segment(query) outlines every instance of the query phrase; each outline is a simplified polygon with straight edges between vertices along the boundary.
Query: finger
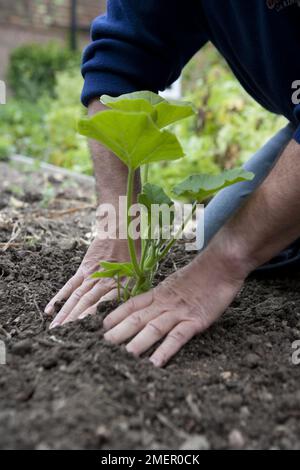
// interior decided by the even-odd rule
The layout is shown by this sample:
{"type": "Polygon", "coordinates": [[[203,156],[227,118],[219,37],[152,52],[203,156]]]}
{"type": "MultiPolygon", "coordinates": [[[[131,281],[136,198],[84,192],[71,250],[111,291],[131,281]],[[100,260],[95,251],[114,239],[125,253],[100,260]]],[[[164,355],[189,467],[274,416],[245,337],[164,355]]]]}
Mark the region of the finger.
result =
{"type": "Polygon", "coordinates": [[[118,289],[112,289],[111,291],[106,294],[96,303],[83,312],[78,318],[80,320],[86,318],[87,316],[96,314],[98,306],[102,303],[109,301],[113,301],[117,299],[118,297],[118,289]]]}
{"type": "Polygon", "coordinates": [[[83,280],[83,275],[79,274],[75,274],[64,286],[51,300],[47,305],[44,310],[45,314],[49,315],[53,313],[54,312],[55,304],[64,300],[68,299],[77,288],[82,284],[83,280]]]}
{"type": "Polygon", "coordinates": [[[164,341],[153,354],[150,358],[150,361],[157,367],[163,367],[190,339],[198,333],[198,329],[193,321],[185,321],[179,323],[168,335],[164,341]]]}
{"type": "Polygon", "coordinates": [[[143,309],[151,305],[153,301],[153,291],[148,292],[132,298],[111,313],[104,319],[103,324],[104,329],[108,331],[121,322],[127,317],[131,314],[135,312],[143,309]]]}
{"type": "Polygon", "coordinates": [[[97,303],[90,307],[78,317],[78,320],[81,320],[91,315],[95,315],[97,312],[98,305],[102,302],[101,301],[97,302],[97,303]]]}
{"type": "MultiPolygon", "coordinates": [[[[124,287],[126,283],[126,279],[124,279],[120,284],[119,290],[117,287],[111,290],[101,298],[101,302],[105,302],[118,300],[119,298],[119,294],[122,295],[124,291],[124,287]]],[[[114,284],[116,284],[115,282],[114,284]]]]}
{"type": "Polygon", "coordinates": [[[174,314],[170,312],[166,312],[148,323],[140,333],[128,344],[126,348],[128,352],[132,353],[133,355],[138,356],[145,352],[152,346],[161,339],[178,324],[179,320],[178,315],[174,314]]]}
{"type": "Polygon", "coordinates": [[[117,300],[118,298],[118,290],[119,289],[115,288],[111,290],[106,294],[102,297],[100,303],[104,302],[113,301],[117,300]]]}
{"type": "Polygon", "coordinates": [[[73,309],[64,319],[60,324],[63,324],[77,320],[82,313],[101,299],[103,295],[107,294],[110,290],[114,288],[115,284],[113,280],[101,280],[99,283],[99,279],[96,285],[95,285],[84,295],[82,297],[77,304],[73,309]]]}
{"type": "Polygon", "coordinates": [[[97,281],[96,279],[88,279],[83,282],[81,286],[77,288],[69,298],[58,314],[56,316],[50,326],[50,329],[54,328],[57,326],[59,326],[70,313],[83,296],[94,286],[97,281]]]}
{"type": "Polygon", "coordinates": [[[120,344],[128,340],[134,336],[145,327],[148,322],[152,320],[161,313],[158,309],[154,303],[148,307],[142,310],[135,312],[127,317],[120,323],[106,333],[105,332],[104,339],[114,344],[120,344]]]}

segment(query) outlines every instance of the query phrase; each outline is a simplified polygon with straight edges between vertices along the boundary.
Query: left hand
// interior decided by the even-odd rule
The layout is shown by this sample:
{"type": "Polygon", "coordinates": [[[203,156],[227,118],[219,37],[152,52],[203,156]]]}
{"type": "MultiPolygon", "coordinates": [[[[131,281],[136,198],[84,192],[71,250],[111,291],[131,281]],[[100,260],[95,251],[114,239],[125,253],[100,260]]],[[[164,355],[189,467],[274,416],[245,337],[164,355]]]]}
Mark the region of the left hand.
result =
{"type": "Polygon", "coordinates": [[[244,278],[234,277],[223,262],[210,255],[209,250],[204,252],[189,265],[173,274],[164,281],[157,287],[146,293],[133,298],[118,308],[106,317],[103,324],[106,331],[104,338],[114,344],[121,344],[127,342],[126,350],[136,356],[139,356],[148,350],[159,341],[165,338],[163,342],[150,357],[150,361],[157,367],[162,367],[193,337],[206,329],[219,318],[232,301],[242,286],[244,278]]]}

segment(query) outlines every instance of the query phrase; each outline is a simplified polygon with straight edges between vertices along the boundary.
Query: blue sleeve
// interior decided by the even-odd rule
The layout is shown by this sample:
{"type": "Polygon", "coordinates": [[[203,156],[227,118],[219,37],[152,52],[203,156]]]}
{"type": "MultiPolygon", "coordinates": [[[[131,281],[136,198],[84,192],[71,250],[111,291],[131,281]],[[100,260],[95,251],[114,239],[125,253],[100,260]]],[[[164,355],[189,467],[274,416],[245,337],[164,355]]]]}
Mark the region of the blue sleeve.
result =
{"type": "Polygon", "coordinates": [[[294,140],[295,138],[296,142],[300,144],[300,104],[298,104],[295,108],[294,113],[299,124],[297,129],[294,135],[294,140]]]}
{"type": "Polygon", "coordinates": [[[202,15],[199,0],[187,0],[183,2],[179,0],[107,0],[107,13],[103,16],[96,18],[93,23],[91,33],[92,42],[86,49],[83,56],[82,72],[85,82],[82,94],[82,102],[86,107],[91,99],[106,94],[117,96],[121,94],[139,90],[150,90],[156,92],[163,90],[176,80],[180,74],[183,67],[189,60],[207,41],[203,26],[202,15]]]}

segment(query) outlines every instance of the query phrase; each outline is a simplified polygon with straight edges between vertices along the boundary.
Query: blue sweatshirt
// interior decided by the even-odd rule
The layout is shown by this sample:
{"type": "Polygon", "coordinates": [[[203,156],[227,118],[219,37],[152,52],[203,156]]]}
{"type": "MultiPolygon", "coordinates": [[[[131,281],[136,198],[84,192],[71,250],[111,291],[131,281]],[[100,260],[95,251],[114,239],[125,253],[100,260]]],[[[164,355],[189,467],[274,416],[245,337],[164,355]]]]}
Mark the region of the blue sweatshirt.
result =
{"type": "Polygon", "coordinates": [[[92,42],[84,52],[82,71],[85,81],[82,97],[83,104],[87,106],[91,99],[106,94],[117,96],[124,93],[145,89],[157,92],[164,89],[177,79],[186,63],[208,41],[212,42],[227,61],[238,79],[251,96],[265,108],[274,113],[283,115],[297,127],[295,138],[300,144],[300,103],[300,92],[296,94],[292,86],[297,81],[300,90],[300,61],[297,57],[300,44],[300,1],[294,0],[108,0],[106,15],[97,17],[92,24],[92,42]]]}

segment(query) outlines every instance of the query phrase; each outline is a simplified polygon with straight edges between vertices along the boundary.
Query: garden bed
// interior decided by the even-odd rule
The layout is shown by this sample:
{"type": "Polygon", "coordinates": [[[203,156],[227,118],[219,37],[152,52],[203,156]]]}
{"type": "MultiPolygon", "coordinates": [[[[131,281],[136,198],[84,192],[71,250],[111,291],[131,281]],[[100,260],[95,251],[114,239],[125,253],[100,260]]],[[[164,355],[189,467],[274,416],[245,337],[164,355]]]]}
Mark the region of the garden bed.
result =
{"type": "MultiPolygon", "coordinates": [[[[49,322],[42,313],[46,303],[76,270],[88,245],[93,211],[92,189],[61,180],[57,181],[38,173],[24,175],[6,166],[6,187],[0,187],[1,212],[0,217],[0,338],[5,341],[8,350],[6,366],[0,366],[0,448],[27,449],[72,449],[207,448],[217,449],[240,448],[300,448],[300,366],[291,364],[292,342],[300,338],[300,273],[284,274],[277,278],[251,278],[221,320],[207,332],[191,341],[164,370],[157,370],[150,365],[146,357],[137,361],[120,348],[110,346],[102,340],[101,319],[112,308],[108,303],[95,317],[48,332],[49,322]],[[23,183],[34,180],[34,198],[29,199],[30,190],[24,195],[16,194],[11,188],[18,175],[23,183]],[[45,184],[51,196],[45,204],[45,184]]],[[[158,280],[185,264],[193,255],[177,247],[162,266],[158,280]]]]}

